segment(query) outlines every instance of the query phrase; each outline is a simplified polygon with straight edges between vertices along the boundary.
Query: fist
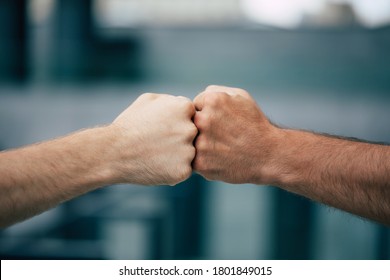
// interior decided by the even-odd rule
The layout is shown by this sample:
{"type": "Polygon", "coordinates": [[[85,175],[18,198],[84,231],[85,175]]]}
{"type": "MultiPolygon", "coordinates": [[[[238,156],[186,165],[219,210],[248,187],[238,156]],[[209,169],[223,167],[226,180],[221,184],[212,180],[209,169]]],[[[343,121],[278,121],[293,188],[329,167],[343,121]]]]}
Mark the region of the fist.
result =
{"type": "Polygon", "coordinates": [[[192,120],[195,113],[195,107],[189,98],[160,94],[152,94],[148,93],[140,96],[136,101],[114,120],[111,126],[117,133],[118,137],[115,146],[117,157],[115,167],[117,181],[148,185],[174,185],[187,179],[192,173],[191,163],[195,155],[195,149],[192,143],[198,132],[192,120]]]}
{"type": "Polygon", "coordinates": [[[242,89],[217,86],[209,86],[206,90],[197,96],[193,101],[197,111],[194,118],[194,122],[200,132],[195,141],[195,145],[197,153],[193,163],[193,169],[209,180],[219,180],[231,183],[263,183],[267,181],[267,164],[270,160],[274,145],[274,139],[277,130],[267,119],[250,95],[242,89]]]}

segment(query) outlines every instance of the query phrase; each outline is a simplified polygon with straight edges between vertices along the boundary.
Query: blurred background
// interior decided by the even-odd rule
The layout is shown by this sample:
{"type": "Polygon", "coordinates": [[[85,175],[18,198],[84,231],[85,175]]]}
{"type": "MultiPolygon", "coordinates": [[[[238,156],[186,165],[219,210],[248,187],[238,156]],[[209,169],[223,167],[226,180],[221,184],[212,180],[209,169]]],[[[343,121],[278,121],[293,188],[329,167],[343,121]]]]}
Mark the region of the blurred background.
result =
{"type": "MultiPolygon", "coordinates": [[[[13,148],[62,135],[82,128],[110,122],[138,96],[144,92],[168,93],[193,97],[210,83],[246,88],[272,120],[281,125],[390,143],[390,0],[348,0],[120,0],[0,0],[0,149],[13,148]]],[[[194,174],[189,180],[175,187],[143,187],[131,185],[110,186],[75,199],[32,219],[0,231],[0,255],[3,259],[390,259],[390,232],[388,228],[288,193],[271,186],[231,185],[219,182],[208,182],[194,174]]]]}

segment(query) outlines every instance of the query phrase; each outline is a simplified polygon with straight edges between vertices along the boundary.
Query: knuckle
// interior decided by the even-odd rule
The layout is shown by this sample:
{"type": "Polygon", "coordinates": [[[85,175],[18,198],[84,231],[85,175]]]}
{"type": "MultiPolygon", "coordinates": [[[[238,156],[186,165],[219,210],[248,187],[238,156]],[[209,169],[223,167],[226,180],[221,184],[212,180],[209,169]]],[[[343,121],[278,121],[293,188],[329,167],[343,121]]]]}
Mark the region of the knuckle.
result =
{"type": "Polygon", "coordinates": [[[209,118],[204,118],[201,123],[201,129],[204,129],[202,130],[207,131],[211,129],[211,119],[209,118]]]}
{"type": "Polygon", "coordinates": [[[202,153],[197,152],[197,154],[194,159],[193,162],[193,167],[197,172],[202,173],[207,171],[207,165],[206,167],[207,160],[206,162],[204,155],[203,157],[202,153]]]}
{"type": "Polygon", "coordinates": [[[155,94],[151,93],[145,93],[140,96],[140,97],[144,99],[152,99],[153,98],[155,94]]]}
{"type": "Polygon", "coordinates": [[[184,105],[183,106],[186,111],[187,112],[191,114],[192,116],[195,112],[195,108],[193,103],[191,102],[193,101],[187,100],[182,101],[184,102],[184,105]]]}
{"type": "Polygon", "coordinates": [[[148,101],[152,101],[162,96],[158,95],[160,94],[152,93],[145,93],[143,94],[139,97],[137,98],[140,100],[148,101]]]}
{"type": "Polygon", "coordinates": [[[207,143],[206,138],[202,133],[201,135],[197,135],[199,136],[197,137],[195,143],[195,147],[198,152],[202,151],[202,152],[206,150],[207,146],[207,143]]]}
{"type": "Polygon", "coordinates": [[[205,104],[210,106],[213,107],[217,106],[220,100],[220,94],[218,93],[214,93],[215,92],[211,93],[206,93],[204,97],[204,102],[205,104]]]}
{"type": "Polygon", "coordinates": [[[194,117],[194,122],[195,126],[199,129],[201,128],[204,120],[203,119],[203,114],[198,112],[197,111],[194,117]]]}
{"type": "Polygon", "coordinates": [[[196,149],[192,144],[191,147],[191,158],[190,156],[191,161],[191,163],[194,159],[196,155],[196,149]]]}
{"type": "Polygon", "coordinates": [[[181,155],[181,160],[177,163],[176,168],[173,169],[170,178],[171,176],[171,181],[175,184],[179,183],[186,180],[187,179],[191,176],[193,171],[191,163],[192,163],[196,153],[195,147],[191,145],[190,146],[188,145],[181,155]]]}
{"type": "Polygon", "coordinates": [[[192,122],[188,130],[188,134],[192,139],[195,138],[195,137],[198,133],[198,129],[192,122]]]}
{"type": "Polygon", "coordinates": [[[207,92],[204,98],[204,104],[205,102],[206,106],[210,106],[212,108],[216,108],[220,107],[226,102],[229,97],[229,96],[227,93],[223,92],[209,92],[208,94],[207,92]]]}
{"type": "Polygon", "coordinates": [[[212,91],[217,89],[220,87],[217,85],[209,85],[208,87],[207,85],[206,91],[212,91]]]}
{"type": "Polygon", "coordinates": [[[187,179],[191,176],[192,172],[192,169],[190,165],[186,165],[180,169],[180,172],[178,172],[178,176],[177,180],[181,182],[182,181],[186,180],[187,179]]]}
{"type": "Polygon", "coordinates": [[[234,94],[235,92],[234,96],[239,97],[251,98],[250,94],[245,90],[240,88],[233,88],[234,94]]]}
{"type": "Polygon", "coordinates": [[[184,96],[177,96],[176,98],[181,101],[185,103],[192,103],[190,99],[184,96]]]}
{"type": "Polygon", "coordinates": [[[181,110],[187,114],[187,113],[191,115],[195,114],[195,107],[193,103],[189,98],[181,96],[177,96],[179,97],[176,97],[177,104],[180,109],[181,110]]]}
{"type": "Polygon", "coordinates": [[[247,98],[251,98],[250,94],[245,90],[242,89],[238,89],[241,91],[239,91],[242,96],[247,98]]]}
{"type": "Polygon", "coordinates": [[[199,131],[203,130],[207,130],[210,128],[211,124],[211,122],[210,117],[209,117],[203,113],[196,113],[195,117],[194,118],[194,123],[196,127],[197,127],[199,131]]]}
{"type": "Polygon", "coordinates": [[[200,157],[201,157],[198,151],[197,152],[197,153],[192,163],[192,166],[194,170],[199,172],[201,167],[200,164],[200,157]]]}
{"type": "Polygon", "coordinates": [[[196,154],[196,150],[194,146],[191,144],[192,145],[187,145],[184,158],[185,163],[183,164],[190,164],[193,160],[194,159],[196,154]]]}
{"type": "Polygon", "coordinates": [[[246,90],[242,89],[238,89],[240,90],[240,94],[241,93],[244,95],[249,95],[249,94],[246,90]]]}

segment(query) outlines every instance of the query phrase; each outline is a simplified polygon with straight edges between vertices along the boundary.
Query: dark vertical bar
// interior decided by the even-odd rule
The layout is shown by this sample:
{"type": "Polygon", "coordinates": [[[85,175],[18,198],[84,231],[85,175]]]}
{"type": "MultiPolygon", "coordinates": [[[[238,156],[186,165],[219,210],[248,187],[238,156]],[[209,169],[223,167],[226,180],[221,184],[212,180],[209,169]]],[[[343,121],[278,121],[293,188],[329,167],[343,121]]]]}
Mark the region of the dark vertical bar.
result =
{"type": "Polygon", "coordinates": [[[204,202],[206,193],[205,180],[198,175],[194,175],[188,180],[180,184],[172,190],[175,191],[173,200],[174,230],[173,243],[174,241],[173,259],[197,259],[201,258],[203,251],[202,245],[203,237],[202,235],[204,227],[204,202]]]}
{"type": "Polygon", "coordinates": [[[313,217],[313,203],[305,198],[299,197],[293,194],[279,189],[274,189],[274,206],[273,212],[275,213],[273,229],[273,247],[272,259],[309,259],[312,257],[311,250],[312,237],[313,217]]]}
{"type": "Polygon", "coordinates": [[[142,66],[142,44],[140,34],[133,34],[131,37],[118,35],[110,37],[100,36],[94,25],[93,17],[92,0],[59,0],[56,7],[55,26],[55,53],[52,63],[53,75],[55,80],[76,81],[90,81],[106,79],[110,80],[119,80],[132,81],[141,79],[143,75],[142,66]]]}
{"type": "Polygon", "coordinates": [[[12,1],[0,0],[0,80],[22,82],[26,80],[27,76],[27,31],[26,0],[14,0],[12,1]]]}
{"type": "Polygon", "coordinates": [[[164,219],[160,217],[151,220],[151,235],[149,239],[151,244],[149,253],[150,259],[157,260],[165,259],[164,258],[165,254],[164,249],[164,242],[166,241],[164,237],[164,219]]]}
{"type": "Polygon", "coordinates": [[[389,260],[390,258],[390,229],[387,227],[380,225],[379,224],[378,230],[377,255],[377,259],[382,260],[389,260]]]}
{"type": "Polygon", "coordinates": [[[79,80],[85,78],[89,66],[90,52],[92,44],[92,0],[78,1],[80,0],[58,0],[56,8],[55,27],[55,38],[56,50],[53,68],[54,68],[56,78],[61,80],[64,79],[79,80]]]}
{"type": "Polygon", "coordinates": [[[27,18],[26,11],[27,13],[26,4],[26,0],[16,0],[18,1],[13,1],[15,6],[14,8],[16,13],[15,18],[15,32],[16,40],[15,44],[16,49],[15,52],[16,56],[14,57],[15,61],[15,66],[14,70],[16,78],[21,81],[25,80],[27,76],[27,18]]]}

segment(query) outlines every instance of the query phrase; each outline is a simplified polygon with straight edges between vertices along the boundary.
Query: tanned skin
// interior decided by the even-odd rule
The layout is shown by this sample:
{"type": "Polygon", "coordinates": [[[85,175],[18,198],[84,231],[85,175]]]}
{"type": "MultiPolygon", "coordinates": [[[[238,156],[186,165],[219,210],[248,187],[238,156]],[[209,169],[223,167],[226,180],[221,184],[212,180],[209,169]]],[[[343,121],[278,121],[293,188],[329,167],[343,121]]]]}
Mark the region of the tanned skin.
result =
{"type": "Polygon", "coordinates": [[[193,141],[198,132],[192,121],[195,109],[191,101],[186,98],[160,94],[143,94],[110,125],[84,130],[61,138],[21,148],[0,153],[0,226],[5,227],[42,212],[62,202],[106,185],[121,183],[129,183],[147,185],[173,185],[187,179],[192,173],[191,163],[195,155],[193,141]]]}
{"type": "Polygon", "coordinates": [[[62,202],[106,185],[121,183],[130,183],[146,185],[174,185],[188,178],[192,172],[192,167],[209,180],[220,180],[231,183],[252,183],[262,185],[273,185],[309,198],[385,224],[390,226],[390,147],[324,136],[308,132],[279,128],[270,123],[250,95],[241,89],[218,86],[211,86],[195,98],[193,105],[187,98],[167,95],[143,94],[111,124],[104,126],[85,130],[57,139],[14,150],[0,152],[0,226],[4,227],[38,214],[62,202]]]}
{"type": "Polygon", "coordinates": [[[196,156],[192,164],[195,170],[209,180],[219,180],[231,183],[250,183],[262,185],[273,185],[308,198],[390,226],[390,147],[385,145],[372,144],[316,134],[314,133],[276,127],[266,117],[253,99],[245,90],[220,86],[210,86],[193,100],[197,111],[193,120],[200,133],[195,140],[196,156]]]}

